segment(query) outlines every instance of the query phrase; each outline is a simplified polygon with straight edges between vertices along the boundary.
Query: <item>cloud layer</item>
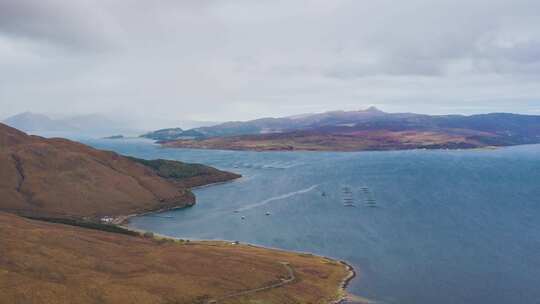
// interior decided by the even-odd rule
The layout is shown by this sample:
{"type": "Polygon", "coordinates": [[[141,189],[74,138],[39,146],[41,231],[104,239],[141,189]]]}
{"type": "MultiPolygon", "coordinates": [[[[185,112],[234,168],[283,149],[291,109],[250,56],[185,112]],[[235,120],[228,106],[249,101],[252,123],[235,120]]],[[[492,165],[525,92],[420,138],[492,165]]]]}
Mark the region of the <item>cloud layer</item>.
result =
{"type": "Polygon", "coordinates": [[[540,9],[540,2],[533,0],[441,0],[379,1],[345,0],[282,1],[214,0],[159,1],[21,0],[0,0],[0,115],[4,116],[26,110],[57,113],[113,112],[146,120],[196,119],[225,120],[338,109],[358,109],[372,104],[391,111],[412,111],[429,113],[505,111],[540,113],[540,22],[537,13],[540,9]]]}

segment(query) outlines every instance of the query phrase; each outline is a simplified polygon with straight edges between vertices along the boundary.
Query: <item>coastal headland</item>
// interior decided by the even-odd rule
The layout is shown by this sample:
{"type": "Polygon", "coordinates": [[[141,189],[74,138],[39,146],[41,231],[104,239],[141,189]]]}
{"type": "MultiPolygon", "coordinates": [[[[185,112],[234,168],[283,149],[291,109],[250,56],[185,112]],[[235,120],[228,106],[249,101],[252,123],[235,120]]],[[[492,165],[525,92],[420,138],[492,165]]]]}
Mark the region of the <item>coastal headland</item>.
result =
{"type": "Polygon", "coordinates": [[[239,175],[202,165],[163,160],[151,161],[125,157],[112,152],[97,150],[78,143],[62,139],[48,139],[28,135],[12,128],[0,125],[0,255],[0,298],[7,303],[154,303],[332,303],[344,298],[347,278],[351,276],[351,268],[336,260],[309,254],[289,252],[224,241],[190,241],[157,236],[150,232],[135,232],[115,224],[115,220],[134,214],[193,206],[195,197],[189,188],[236,179],[239,175]]]}

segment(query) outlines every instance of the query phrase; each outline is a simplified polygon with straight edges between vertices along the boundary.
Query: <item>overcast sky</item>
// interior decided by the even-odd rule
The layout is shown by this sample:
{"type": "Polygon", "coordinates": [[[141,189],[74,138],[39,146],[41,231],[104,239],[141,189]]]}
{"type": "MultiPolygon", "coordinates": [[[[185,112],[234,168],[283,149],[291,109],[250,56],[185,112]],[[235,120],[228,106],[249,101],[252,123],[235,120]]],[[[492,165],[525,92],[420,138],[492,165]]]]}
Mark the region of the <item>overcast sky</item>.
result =
{"type": "Polygon", "coordinates": [[[122,0],[0,0],[0,119],[25,110],[53,114],[90,113],[111,113],[147,121],[183,119],[216,120],[249,119],[264,116],[276,116],[341,109],[359,109],[374,105],[386,111],[409,111],[425,113],[471,113],[501,111],[540,114],[540,0],[372,0],[269,1],[261,0],[126,1],[122,0]]]}

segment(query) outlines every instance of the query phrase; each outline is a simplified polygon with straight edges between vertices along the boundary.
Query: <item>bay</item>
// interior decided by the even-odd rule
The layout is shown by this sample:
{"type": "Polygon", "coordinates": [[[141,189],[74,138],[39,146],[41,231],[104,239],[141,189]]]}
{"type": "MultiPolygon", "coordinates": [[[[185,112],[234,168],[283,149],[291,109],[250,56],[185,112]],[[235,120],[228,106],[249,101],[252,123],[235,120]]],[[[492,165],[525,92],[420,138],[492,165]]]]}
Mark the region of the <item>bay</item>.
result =
{"type": "Polygon", "coordinates": [[[422,304],[441,303],[538,303],[540,296],[540,163],[540,145],[520,146],[493,150],[360,152],[355,153],[301,152],[259,152],[167,149],[142,139],[102,140],[85,139],[84,142],[98,148],[112,150],[123,154],[152,159],[161,158],[201,163],[242,174],[242,178],[234,182],[196,189],[197,203],[193,208],[164,212],[165,217],[143,216],[132,219],[130,226],[180,238],[236,240],[265,246],[329,256],[352,263],[359,276],[350,283],[349,292],[383,303],[422,304]]]}

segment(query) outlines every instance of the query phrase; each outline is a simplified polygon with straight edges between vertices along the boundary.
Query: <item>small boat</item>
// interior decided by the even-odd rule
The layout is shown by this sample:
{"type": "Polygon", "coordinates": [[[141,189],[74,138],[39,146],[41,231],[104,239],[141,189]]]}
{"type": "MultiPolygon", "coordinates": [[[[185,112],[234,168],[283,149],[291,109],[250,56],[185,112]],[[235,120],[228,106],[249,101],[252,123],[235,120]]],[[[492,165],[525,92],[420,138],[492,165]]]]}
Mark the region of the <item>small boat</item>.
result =
{"type": "Polygon", "coordinates": [[[266,216],[270,216],[272,214],[270,212],[266,212],[265,214],[266,216]]]}
{"type": "Polygon", "coordinates": [[[326,193],[324,191],[323,193],[322,191],[321,196],[326,197],[326,193]]]}
{"type": "Polygon", "coordinates": [[[353,204],[349,203],[348,204],[344,204],[344,207],[357,207],[353,204]]]}
{"type": "Polygon", "coordinates": [[[241,216],[241,219],[244,220],[245,218],[245,216],[241,216]]]}
{"type": "Polygon", "coordinates": [[[232,211],[235,213],[239,213],[241,211],[237,210],[232,211]]]}

